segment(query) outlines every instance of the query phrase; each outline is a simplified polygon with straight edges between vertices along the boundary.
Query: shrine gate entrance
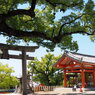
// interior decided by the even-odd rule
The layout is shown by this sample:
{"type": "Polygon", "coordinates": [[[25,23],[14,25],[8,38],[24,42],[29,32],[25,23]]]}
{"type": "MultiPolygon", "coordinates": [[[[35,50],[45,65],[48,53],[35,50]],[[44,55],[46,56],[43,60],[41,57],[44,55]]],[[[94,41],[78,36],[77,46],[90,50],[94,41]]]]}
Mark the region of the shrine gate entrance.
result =
{"type": "Polygon", "coordinates": [[[1,44],[0,42],[0,48],[1,54],[0,55],[0,59],[11,59],[9,58],[18,59],[22,59],[22,95],[27,95],[27,69],[26,60],[33,60],[34,58],[35,57],[31,57],[25,54],[28,52],[34,52],[35,50],[36,49],[40,47],[36,46],[17,46],[11,45],[1,44]],[[9,50],[17,51],[21,51],[22,54],[18,55],[13,55],[9,54],[9,50]]]}
{"type": "Polygon", "coordinates": [[[76,53],[65,51],[63,55],[55,65],[54,63],[54,67],[59,68],[64,70],[64,79],[63,84],[64,82],[64,87],[67,87],[72,86],[70,82],[71,79],[69,78],[72,78],[73,85],[76,84],[76,85],[80,84],[82,88],[88,87],[92,86],[90,87],[95,87],[95,56],[93,56],[82,54],[76,53]]]}

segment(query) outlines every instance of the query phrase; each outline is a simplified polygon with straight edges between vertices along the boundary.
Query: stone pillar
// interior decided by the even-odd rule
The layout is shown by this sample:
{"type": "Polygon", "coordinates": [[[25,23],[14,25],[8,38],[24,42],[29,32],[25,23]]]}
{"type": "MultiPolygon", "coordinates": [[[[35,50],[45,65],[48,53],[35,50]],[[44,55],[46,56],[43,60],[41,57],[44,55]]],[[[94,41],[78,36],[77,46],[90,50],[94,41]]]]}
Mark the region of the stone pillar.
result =
{"type": "Polygon", "coordinates": [[[26,51],[23,50],[22,53],[22,95],[27,95],[27,73],[26,60],[26,51]]]}

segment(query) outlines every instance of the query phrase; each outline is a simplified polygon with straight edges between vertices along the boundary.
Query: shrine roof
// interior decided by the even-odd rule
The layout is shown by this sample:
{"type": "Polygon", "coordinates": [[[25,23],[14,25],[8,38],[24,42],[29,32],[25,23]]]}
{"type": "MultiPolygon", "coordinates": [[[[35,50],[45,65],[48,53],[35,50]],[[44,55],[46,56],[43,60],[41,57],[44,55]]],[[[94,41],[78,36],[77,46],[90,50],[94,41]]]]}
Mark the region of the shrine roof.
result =
{"type": "Polygon", "coordinates": [[[64,57],[64,55],[74,59],[81,62],[94,63],[95,65],[95,56],[83,54],[71,52],[65,51],[63,55],[64,57]]]}
{"type": "Polygon", "coordinates": [[[75,65],[75,63],[77,67],[81,65],[77,65],[79,64],[84,64],[86,66],[90,65],[89,66],[91,65],[89,64],[94,65],[95,65],[95,56],[94,56],[83,54],[73,52],[65,51],[63,55],[59,60],[57,60],[59,61],[52,66],[60,68],[67,67],[69,68],[70,65],[73,64],[75,65]]]}

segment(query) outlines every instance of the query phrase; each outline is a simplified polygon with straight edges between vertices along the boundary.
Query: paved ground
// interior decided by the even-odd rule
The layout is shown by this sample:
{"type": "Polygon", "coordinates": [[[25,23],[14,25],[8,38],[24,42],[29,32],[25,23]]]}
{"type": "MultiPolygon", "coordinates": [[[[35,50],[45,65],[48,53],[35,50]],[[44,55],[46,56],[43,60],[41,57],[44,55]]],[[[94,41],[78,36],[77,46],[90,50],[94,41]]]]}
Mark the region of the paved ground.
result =
{"type": "MultiPolygon", "coordinates": [[[[66,89],[66,90],[59,88],[60,89],[56,89],[53,91],[45,91],[47,92],[44,91],[36,92],[33,94],[27,94],[30,95],[95,95],[95,91],[88,91],[80,92],[80,90],[74,91],[73,91],[70,89],[66,89]]],[[[22,95],[20,94],[10,93],[12,94],[0,94],[1,95],[22,95]]]]}
{"type": "Polygon", "coordinates": [[[83,92],[75,91],[77,92],[65,91],[67,92],[63,91],[56,91],[58,92],[54,91],[50,91],[52,92],[39,92],[34,95],[95,95],[95,91],[89,91],[83,92]]]}
{"type": "MultiPolygon", "coordinates": [[[[59,92],[61,91],[57,92],[51,91],[49,92],[37,92],[34,94],[27,94],[30,95],[95,95],[95,91],[91,91],[83,92],[68,92],[70,91],[66,92],[59,92]]],[[[14,93],[10,94],[0,94],[1,95],[20,95],[22,94],[17,94],[14,93]]]]}
{"type": "MultiPolygon", "coordinates": [[[[65,92],[65,93],[64,92],[62,93],[62,92],[39,92],[34,94],[28,94],[28,95],[95,95],[95,91],[92,92],[92,91],[89,91],[89,92],[83,92],[82,94],[81,92],[65,92]]],[[[6,95],[21,95],[21,94],[14,94],[13,92],[12,94],[6,94],[6,95]]],[[[5,95],[5,94],[2,94],[2,95],[5,95]]],[[[0,94],[1,95],[1,94],[0,94]]]]}

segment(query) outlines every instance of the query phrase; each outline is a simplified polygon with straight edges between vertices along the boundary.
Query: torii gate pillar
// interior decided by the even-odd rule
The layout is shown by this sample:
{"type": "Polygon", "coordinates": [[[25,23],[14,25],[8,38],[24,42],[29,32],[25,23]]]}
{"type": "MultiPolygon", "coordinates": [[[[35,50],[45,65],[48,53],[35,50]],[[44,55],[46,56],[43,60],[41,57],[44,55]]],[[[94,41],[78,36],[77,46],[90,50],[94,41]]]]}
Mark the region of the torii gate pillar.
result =
{"type": "Polygon", "coordinates": [[[11,58],[16,59],[22,59],[22,95],[27,95],[27,73],[26,60],[32,60],[35,58],[33,57],[28,57],[30,56],[26,55],[26,52],[34,52],[35,50],[36,49],[40,47],[36,46],[17,46],[11,45],[13,46],[9,45],[3,44],[0,43],[0,49],[2,52],[2,54],[0,54],[0,59],[7,59],[11,58]],[[14,55],[8,54],[8,50],[12,50],[21,51],[22,53],[22,55],[14,55]]]}
{"type": "Polygon", "coordinates": [[[22,95],[27,95],[27,73],[26,60],[26,51],[23,50],[22,53],[22,95]]]}

